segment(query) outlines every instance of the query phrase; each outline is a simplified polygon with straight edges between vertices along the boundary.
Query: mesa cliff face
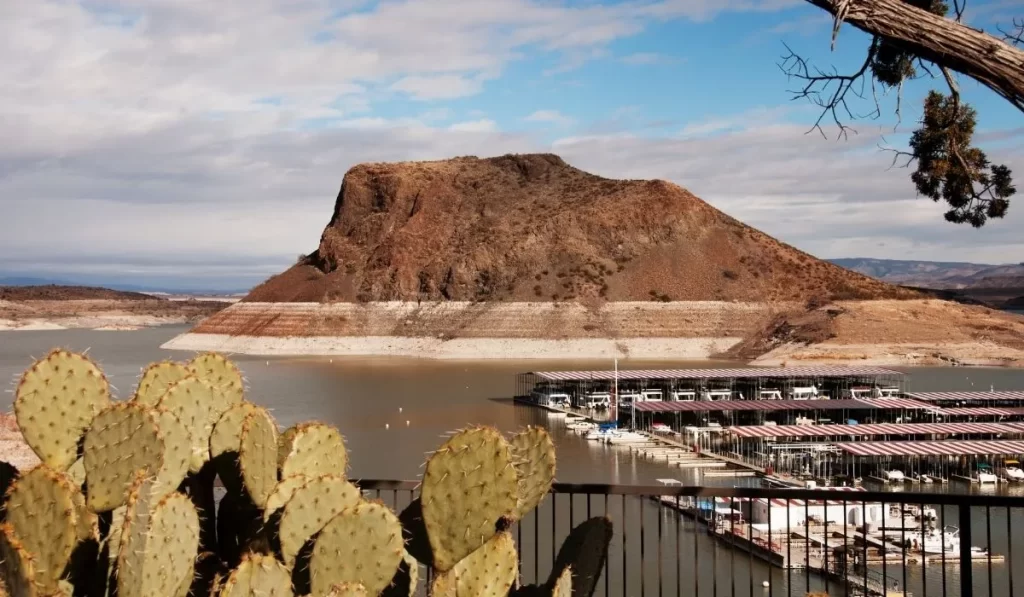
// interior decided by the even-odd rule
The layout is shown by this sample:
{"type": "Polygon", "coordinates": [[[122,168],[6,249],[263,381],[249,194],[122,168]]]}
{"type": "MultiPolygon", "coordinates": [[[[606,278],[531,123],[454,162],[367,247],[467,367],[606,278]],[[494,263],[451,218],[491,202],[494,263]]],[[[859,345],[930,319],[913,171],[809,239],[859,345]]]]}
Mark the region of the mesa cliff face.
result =
{"type": "Polygon", "coordinates": [[[486,158],[464,157],[441,161],[358,165],[346,174],[331,218],[316,250],[303,261],[253,289],[246,302],[503,301],[526,302],[557,301],[791,301],[909,297],[912,293],[814,258],[724,214],[677,185],[662,181],[609,180],[578,170],[551,154],[486,158]]]}

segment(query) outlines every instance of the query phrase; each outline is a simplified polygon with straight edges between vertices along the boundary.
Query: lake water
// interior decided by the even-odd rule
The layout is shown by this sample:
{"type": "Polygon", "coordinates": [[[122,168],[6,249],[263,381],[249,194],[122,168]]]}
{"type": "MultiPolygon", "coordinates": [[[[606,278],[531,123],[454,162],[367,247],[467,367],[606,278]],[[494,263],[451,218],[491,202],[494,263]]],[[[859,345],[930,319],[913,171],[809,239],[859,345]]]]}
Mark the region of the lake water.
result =
{"type": "MultiPolygon", "coordinates": [[[[418,479],[426,453],[441,445],[444,433],[472,424],[492,425],[507,432],[529,424],[549,426],[558,446],[558,481],[577,483],[656,484],[657,479],[671,477],[689,484],[732,486],[757,482],[753,479],[703,478],[697,471],[672,468],[632,456],[628,451],[594,443],[565,432],[558,421],[536,408],[512,404],[516,373],[537,369],[611,368],[611,363],[547,361],[458,362],[384,358],[270,358],[238,356],[233,358],[245,374],[249,399],[271,409],[282,428],[303,420],[318,419],[335,425],[343,432],[350,452],[351,476],[358,478],[418,479]]],[[[130,396],[142,367],[153,361],[168,358],[183,360],[189,354],[159,349],[159,345],[188,328],[184,326],[169,326],[130,332],[79,330],[0,332],[0,375],[15,380],[35,358],[58,346],[78,351],[87,350],[105,371],[121,399],[130,396]]],[[[711,575],[699,588],[700,595],[725,594],[752,595],[784,595],[791,581],[795,594],[803,595],[807,578],[798,572],[772,571],[757,561],[744,565],[748,558],[692,530],[678,535],[684,563],[682,593],[694,594],[691,583],[696,576],[711,575]],[[760,588],[770,572],[773,584],[771,591],[760,588]],[[694,575],[692,560],[698,552],[701,560],[694,575]]],[[[1003,369],[927,368],[909,370],[912,390],[955,390],[1024,389],[1024,371],[1003,369]]],[[[643,516],[649,530],[660,524],[671,530],[678,521],[685,528],[693,524],[647,503],[643,516]]],[[[609,566],[610,594],[620,595],[622,578],[626,576],[628,595],[640,595],[638,572],[625,574],[614,564],[609,566]]],[[[666,551],[665,594],[675,594],[675,534],[662,548],[666,551]]],[[[993,512],[992,548],[995,553],[1006,553],[1005,514],[993,512]]],[[[1009,597],[1006,574],[1009,563],[994,565],[993,596],[1009,597]]],[[[718,363],[694,362],[626,363],[626,367],[672,368],[722,366],[718,363]]],[[[638,500],[610,504],[611,517],[621,521],[621,508],[627,508],[626,520],[640,520],[638,500]]],[[[928,567],[927,594],[941,595],[941,567],[928,567]]],[[[909,590],[921,596],[921,567],[909,568],[909,590]]],[[[982,566],[974,566],[977,594],[988,594],[987,577],[982,566]]],[[[1012,565],[1024,570],[1024,546],[1016,547],[1012,565]]],[[[12,394],[0,394],[0,407],[9,410],[12,394]]],[[[529,581],[533,572],[524,551],[524,573],[529,581]]],[[[657,545],[649,546],[648,563],[656,561],[657,545]]],[[[949,566],[947,582],[956,582],[956,566],[949,566]]],[[[539,513],[543,521],[552,514],[549,502],[539,513]]],[[[658,595],[657,587],[648,582],[643,594],[658,595]]],[[[566,526],[567,500],[557,510],[566,526]]],[[[1014,514],[1014,528],[1024,528],[1024,518],[1014,514]]],[[[578,507],[574,520],[579,522],[586,506],[578,507]]],[[[643,578],[658,577],[656,570],[647,570],[643,578]]],[[[603,504],[593,505],[595,515],[603,512],[603,504]]],[[[812,577],[811,588],[821,587],[821,582],[812,577]]],[[[1024,577],[1020,577],[1016,589],[1024,589],[1024,577]]],[[[984,518],[974,528],[984,528],[984,518]]],[[[897,574],[891,564],[888,574],[897,574]]]]}

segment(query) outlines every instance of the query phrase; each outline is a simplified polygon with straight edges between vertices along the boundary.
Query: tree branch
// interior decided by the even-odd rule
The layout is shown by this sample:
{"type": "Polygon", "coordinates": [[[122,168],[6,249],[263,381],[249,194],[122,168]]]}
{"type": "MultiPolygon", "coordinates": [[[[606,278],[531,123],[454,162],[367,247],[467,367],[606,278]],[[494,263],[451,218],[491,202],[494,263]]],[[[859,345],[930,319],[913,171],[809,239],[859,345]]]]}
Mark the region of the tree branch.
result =
{"type": "Polygon", "coordinates": [[[1005,31],[1000,27],[996,27],[1003,35],[1003,40],[1007,43],[1016,46],[1024,44],[1024,19],[1013,18],[1013,30],[1009,31],[1005,31]]]}
{"type": "Polygon", "coordinates": [[[897,44],[911,54],[969,77],[988,87],[1020,110],[1024,112],[1024,51],[1014,46],[1013,36],[1005,40],[910,5],[899,0],[805,0],[873,36],[897,44]]]}
{"type": "MultiPolygon", "coordinates": [[[[817,68],[811,69],[806,60],[795,53],[787,46],[788,53],[779,64],[780,69],[791,79],[796,79],[804,82],[803,89],[790,91],[794,94],[793,101],[804,97],[823,109],[809,132],[816,130],[827,138],[821,125],[826,115],[831,115],[832,119],[839,128],[839,136],[847,139],[849,131],[857,132],[843,123],[839,110],[845,112],[846,117],[852,120],[858,118],[852,112],[847,102],[847,94],[851,92],[859,98],[864,98],[864,79],[877,49],[878,44],[877,39],[872,42],[864,62],[856,72],[848,75],[841,75],[835,72],[827,73],[817,68]],[[860,90],[853,89],[860,82],[860,90]]],[[[880,114],[880,109],[876,98],[875,110],[866,116],[877,118],[880,114]]]]}

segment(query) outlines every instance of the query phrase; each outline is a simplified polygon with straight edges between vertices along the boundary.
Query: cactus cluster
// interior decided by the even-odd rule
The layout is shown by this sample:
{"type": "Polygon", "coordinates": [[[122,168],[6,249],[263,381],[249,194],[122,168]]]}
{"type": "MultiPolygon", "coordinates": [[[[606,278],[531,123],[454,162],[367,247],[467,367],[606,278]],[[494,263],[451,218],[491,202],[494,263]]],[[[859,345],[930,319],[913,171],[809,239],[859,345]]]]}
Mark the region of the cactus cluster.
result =
{"type": "MultiPolygon", "coordinates": [[[[40,456],[41,465],[13,474],[0,503],[0,595],[19,597],[220,597],[367,596],[410,597],[422,589],[437,597],[495,597],[530,595],[589,597],[599,576],[612,532],[607,518],[592,518],[573,530],[560,552],[546,584],[520,587],[517,549],[509,527],[538,506],[550,491],[555,471],[555,448],[545,429],[530,427],[508,438],[494,428],[476,427],[457,432],[427,459],[419,497],[398,515],[382,502],[368,498],[347,475],[348,455],[340,430],[320,422],[304,422],[281,432],[268,410],[246,400],[240,370],[221,354],[204,353],[186,363],[158,362],[146,367],[130,400],[115,401],[101,368],[84,355],[56,349],[25,371],[17,388],[13,409],[27,444],[40,456]],[[433,569],[432,582],[420,588],[420,565],[433,569]]],[[[0,470],[15,470],[0,462],[0,470]]]]}

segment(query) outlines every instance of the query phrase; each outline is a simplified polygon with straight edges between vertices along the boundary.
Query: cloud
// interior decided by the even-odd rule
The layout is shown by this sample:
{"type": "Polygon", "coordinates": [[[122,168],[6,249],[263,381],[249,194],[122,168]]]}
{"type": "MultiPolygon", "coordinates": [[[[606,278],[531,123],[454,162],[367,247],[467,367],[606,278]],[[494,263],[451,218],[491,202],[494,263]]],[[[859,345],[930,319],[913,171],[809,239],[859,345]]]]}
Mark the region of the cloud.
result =
{"type": "Polygon", "coordinates": [[[531,122],[550,123],[559,126],[566,126],[570,125],[574,122],[573,118],[567,116],[556,110],[537,110],[522,119],[527,122],[531,122]]]}
{"type": "Polygon", "coordinates": [[[479,119],[481,120],[468,121],[452,124],[448,129],[452,131],[480,133],[491,133],[498,130],[497,123],[489,119],[479,119]]]}
{"type": "MultiPolygon", "coordinates": [[[[526,117],[529,122],[565,123],[576,116],[574,134],[552,143],[542,135],[504,131],[492,117],[455,100],[480,94],[518,63],[555,74],[609,55],[612,44],[668,19],[706,20],[724,12],[773,11],[807,3],[796,0],[648,0],[620,3],[463,0],[222,0],[215,2],[168,0],[38,0],[0,2],[0,54],[18,58],[0,62],[0,215],[0,268],[99,269],[132,272],[180,270],[197,276],[236,268],[268,275],[293,262],[295,254],[315,248],[345,170],[356,163],[555,150],[576,166],[610,177],[668,178],[735,215],[822,256],[865,253],[995,261],[1023,249],[1017,236],[1024,213],[1015,203],[1009,218],[976,232],[943,223],[941,206],[915,199],[905,171],[887,172],[888,158],[876,151],[877,136],[865,130],[851,142],[821,141],[787,122],[792,112],[764,110],[687,122],[652,121],[642,106],[629,106],[593,119],[543,109],[526,117]]],[[[1023,172],[1021,137],[997,130],[989,156],[1023,172]]],[[[564,84],[560,77],[541,84],[564,84]]]]}
{"type": "Polygon", "coordinates": [[[469,79],[456,75],[443,75],[430,77],[418,76],[411,76],[400,79],[391,85],[391,89],[409,94],[416,100],[426,100],[450,99],[474,95],[480,92],[483,87],[482,81],[469,79]]]}

